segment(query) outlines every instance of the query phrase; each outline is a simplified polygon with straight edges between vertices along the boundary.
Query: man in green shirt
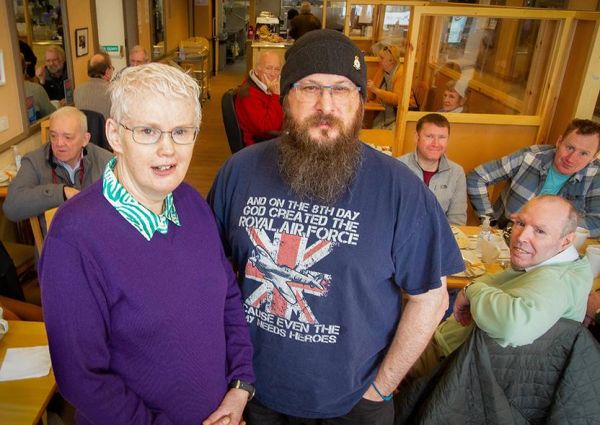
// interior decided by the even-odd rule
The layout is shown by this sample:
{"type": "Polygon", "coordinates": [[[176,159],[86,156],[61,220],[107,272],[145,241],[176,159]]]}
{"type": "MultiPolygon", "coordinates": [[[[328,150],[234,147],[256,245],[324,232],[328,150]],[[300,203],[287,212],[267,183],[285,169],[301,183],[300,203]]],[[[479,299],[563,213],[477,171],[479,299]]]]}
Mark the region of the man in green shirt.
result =
{"type": "Polygon", "coordinates": [[[582,322],[586,312],[586,304],[593,280],[592,273],[586,257],[580,258],[572,244],[577,224],[577,212],[567,200],[555,195],[544,195],[535,198],[526,203],[522,209],[511,217],[514,223],[510,244],[511,262],[512,267],[498,273],[485,275],[468,284],[458,295],[454,307],[454,315],[439,325],[430,344],[413,371],[417,375],[426,374],[439,359],[450,354],[467,339],[474,326],[483,330],[501,346],[520,346],[530,344],[545,333],[561,318],[565,318],[582,322]]]}

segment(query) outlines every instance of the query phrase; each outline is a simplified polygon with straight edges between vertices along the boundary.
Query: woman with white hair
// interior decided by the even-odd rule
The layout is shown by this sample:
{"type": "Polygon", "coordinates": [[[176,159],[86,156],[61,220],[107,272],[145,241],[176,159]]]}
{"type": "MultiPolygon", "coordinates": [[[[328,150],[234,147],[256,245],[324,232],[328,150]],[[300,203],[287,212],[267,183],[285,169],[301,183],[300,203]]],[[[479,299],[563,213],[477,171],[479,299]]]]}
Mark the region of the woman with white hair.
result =
{"type": "Polygon", "coordinates": [[[40,265],[40,272],[45,319],[53,365],[60,392],[77,409],[78,424],[231,424],[239,425],[245,404],[253,392],[252,351],[237,283],[229,262],[225,257],[210,209],[196,191],[182,182],[190,162],[201,116],[197,84],[191,77],[168,65],[149,64],[125,69],[110,87],[112,107],[105,131],[116,156],[106,167],[102,179],[60,207],[46,239],[40,265]]]}

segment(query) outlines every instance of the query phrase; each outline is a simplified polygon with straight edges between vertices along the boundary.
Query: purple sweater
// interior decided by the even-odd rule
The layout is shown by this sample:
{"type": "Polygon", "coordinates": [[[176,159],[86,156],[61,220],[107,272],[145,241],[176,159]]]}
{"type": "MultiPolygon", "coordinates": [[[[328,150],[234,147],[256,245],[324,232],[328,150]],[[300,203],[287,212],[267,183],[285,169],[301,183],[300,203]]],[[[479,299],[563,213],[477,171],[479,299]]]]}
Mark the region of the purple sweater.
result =
{"type": "Polygon", "coordinates": [[[212,214],[198,193],[184,183],[174,191],[174,202],[182,227],[170,223],[167,235],[156,232],[150,243],[103,198],[101,179],[61,207],[52,223],[40,262],[40,274],[45,320],[53,366],[60,392],[77,409],[79,424],[198,424],[218,407],[232,379],[253,382],[251,343],[234,274],[223,253],[212,214]]]}

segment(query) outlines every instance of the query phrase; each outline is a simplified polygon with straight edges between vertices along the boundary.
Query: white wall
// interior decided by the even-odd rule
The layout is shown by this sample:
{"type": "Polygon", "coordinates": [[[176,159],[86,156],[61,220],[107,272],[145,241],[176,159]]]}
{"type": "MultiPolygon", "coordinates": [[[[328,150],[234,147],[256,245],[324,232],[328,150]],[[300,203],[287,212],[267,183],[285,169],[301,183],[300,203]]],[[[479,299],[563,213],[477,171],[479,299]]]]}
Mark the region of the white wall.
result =
{"type": "Polygon", "coordinates": [[[122,55],[109,52],[116,72],[127,66],[127,54],[125,40],[125,27],[123,11],[123,5],[122,0],[103,0],[101,1],[96,1],[96,11],[98,34],[98,38],[100,47],[107,45],[116,45],[121,46],[122,55]]]}

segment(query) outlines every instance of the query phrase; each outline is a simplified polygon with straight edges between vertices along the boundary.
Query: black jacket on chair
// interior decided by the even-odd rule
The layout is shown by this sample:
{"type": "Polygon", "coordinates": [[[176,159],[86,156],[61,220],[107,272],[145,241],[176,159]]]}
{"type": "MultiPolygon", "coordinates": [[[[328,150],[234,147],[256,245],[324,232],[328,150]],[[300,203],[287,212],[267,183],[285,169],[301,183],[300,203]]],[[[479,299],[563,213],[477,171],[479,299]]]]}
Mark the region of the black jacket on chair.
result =
{"type": "Polygon", "coordinates": [[[91,135],[90,142],[95,144],[111,152],[112,150],[107,140],[105,130],[105,120],[104,116],[100,113],[94,111],[88,110],[80,110],[85,114],[87,119],[88,131],[91,135]]]}
{"type": "Polygon", "coordinates": [[[532,344],[515,348],[511,347],[502,348],[481,330],[476,329],[465,343],[440,364],[434,373],[403,388],[396,398],[396,424],[484,424],[488,425],[543,424],[559,425],[600,423],[600,346],[585,327],[578,322],[563,319],[532,344]]]}

